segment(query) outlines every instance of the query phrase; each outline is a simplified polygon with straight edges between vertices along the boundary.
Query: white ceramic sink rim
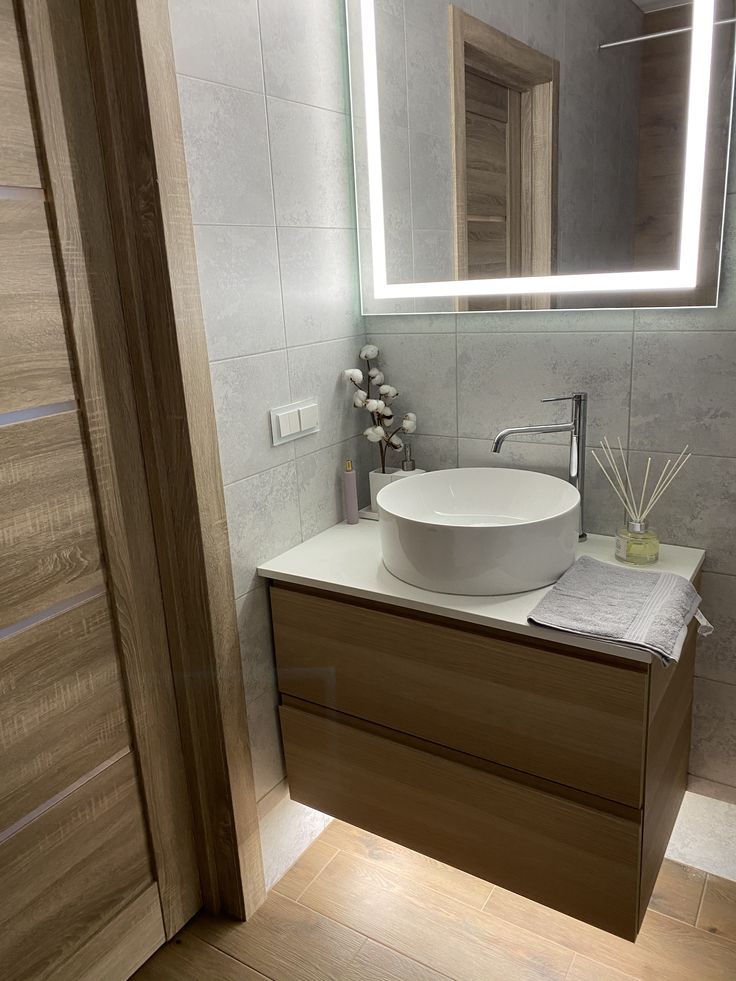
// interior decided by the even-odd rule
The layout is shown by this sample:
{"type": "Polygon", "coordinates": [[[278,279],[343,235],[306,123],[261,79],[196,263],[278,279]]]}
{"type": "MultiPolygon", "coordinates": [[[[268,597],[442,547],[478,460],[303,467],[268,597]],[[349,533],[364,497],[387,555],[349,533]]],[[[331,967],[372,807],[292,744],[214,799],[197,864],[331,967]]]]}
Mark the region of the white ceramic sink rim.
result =
{"type": "MultiPolygon", "coordinates": [[[[458,528],[495,528],[518,525],[533,526],[568,514],[579,506],[580,494],[570,483],[557,477],[539,472],[509,468],[456,468],[419,475],[393,482],[382,488],[377,497],[378,506],[395,517],[421,525],[458,528]],[[439,490],[449,490],[452,495],[453,485],[448,480],[459,485],[458,490],[473,491],[484,496],[519,489],[513,485],[534,484],[541,491],[546,488],[561,497],[557,506],[538,516],[497,513],[487,506],[474,515],[466,509],[456,511],[457,517],[472,517],[473,520],[461,522],[453,520],[450,512],[441,512],[428,501],[421,499],[426,488],[435,483],[439,490]],[[418,513],[422,505],[428,510],[418,513]]],[[[516,505],[520,509],[522,501],[517,493],[516,505]]],[[[539,506],[539,499],[532,502],[539,506]]],[[[504,502],[504,507],[508,508],[508,502],[504,502]]]]}
{"type": "Polygon", "coordinates": [[[498,595],[536,589],[556,581],[574,562],[579,520],[579,493],[571,484],[559,478],[531,471],[497,468],[463,468],[429,473],[395,481],[378,492],[379,527],[384,565],[395,577],[416,586],[436,592],[470,595],[498,595]]]}

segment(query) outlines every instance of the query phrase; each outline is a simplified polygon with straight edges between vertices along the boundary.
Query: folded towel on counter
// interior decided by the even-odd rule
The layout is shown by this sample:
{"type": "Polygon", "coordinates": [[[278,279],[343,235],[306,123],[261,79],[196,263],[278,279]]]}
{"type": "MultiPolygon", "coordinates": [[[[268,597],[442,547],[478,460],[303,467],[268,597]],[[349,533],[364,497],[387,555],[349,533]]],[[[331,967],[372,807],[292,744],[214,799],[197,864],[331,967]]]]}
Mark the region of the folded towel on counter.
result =
{"type": "Polygon", "coordinates": [[[699,611],[701,598],[691,583],[679,575],[628,569],[584,556],[577,560],[529,614],[529,621],[538,625],[642,648],[659,656],[665,664],[678,660],[686,638],[689,623],[695,615],[700,623],[699,633],[708,634],[714,629],[699,611]]]}

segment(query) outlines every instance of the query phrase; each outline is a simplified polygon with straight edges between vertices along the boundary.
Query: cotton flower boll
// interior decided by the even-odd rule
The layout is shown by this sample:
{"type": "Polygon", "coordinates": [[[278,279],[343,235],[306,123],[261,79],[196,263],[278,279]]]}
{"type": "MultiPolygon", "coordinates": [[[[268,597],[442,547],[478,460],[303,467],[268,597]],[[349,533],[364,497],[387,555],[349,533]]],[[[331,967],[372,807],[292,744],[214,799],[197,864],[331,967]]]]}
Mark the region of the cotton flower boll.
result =
{"type": "Polygon", "coordinates": [[[398,391],[395,387],[385,384],[380,387],[379,391],[382,396],[387,396],[393,399],[398,396],[398,391]]]}
{"type": "Polygon", "coordinates": [[[358,390],[354,395],[353,403],[354,407],[359,408],[363,408],[365,405],[368,397],[366,392],[362,390],[358,390]]]}
{"type": "Polygon", "coordinates": [[[393,417],[393,410],[389,406],[382,402],[381,403],[382,408],[378,409],[379,414],[385,418],[389,417],[393,417]]]}
{"type": "Polygon", "coordinates": [[[343,372],[344,379],[357,385],[361,384],[363,381],[363,372],[359,369],[348,369],[343,372]]]}
{"type": "Polygon", "coordinates": [[[409,419],[405,417],[402,423],[402,429],[405,433],[410,434],[415,432],[417,428],[417,424],[416,421],[409,419]]]}
{"type": "Polygon", "coordinates": [[[404,445],[402,440],[398,436],[394,435],[390,438],[389,443],[392,448],[396,450],[401,450],[404,445]]]}
{"type": "Polygon", "coordinates": [[[374,385],[383,385],[385,379],[384,375],[380,370],[376,368],[372,368],[369,372],[369,376],[372,381],[374,385]]]}
{"type": "Polygon", "coordinates": [[[365,360],[373,360],[377,358],[379,353],[379,349],[374,345],[365,345],[360,352],[360,359],[365,360]]]}
{"type": "Polygon", "coordinates": [[[364,431],[363,435],[372,443],[378,443],[384,439],[384,433],[382,427],[370,427],[364,431]]]}
{"type": "Polygon", "coordinates": [[[365,403],[365,407],[369,412],[374,413],[381,413],[385,406],[384,402],[381,400],[370,399],[365,403]]]}
{"type": "Polygon", "coordinates": [[[417,421],[417,417],[415,413],[411,412],[406,412],[404,418],[415,422],[417,421]]]}

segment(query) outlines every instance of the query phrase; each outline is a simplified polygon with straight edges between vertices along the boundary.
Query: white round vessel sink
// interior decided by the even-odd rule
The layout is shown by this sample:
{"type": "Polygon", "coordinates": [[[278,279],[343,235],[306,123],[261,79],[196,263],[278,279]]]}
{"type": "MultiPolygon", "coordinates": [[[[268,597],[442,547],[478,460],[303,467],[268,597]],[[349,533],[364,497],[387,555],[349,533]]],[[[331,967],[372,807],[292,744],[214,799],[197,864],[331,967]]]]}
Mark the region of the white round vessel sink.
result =
{"type": "Polygon", "coordinates": [[[555,582],[573,563],[578,535],[580,495],[567,481],[541,473],[499,468],[470,468],[433,472],[395,481],[383,488],[377,496],[380,535],[384,563],[389,572],[405,582],[431,591],[467,595],[498,595],[532,590],[555,582]]]}

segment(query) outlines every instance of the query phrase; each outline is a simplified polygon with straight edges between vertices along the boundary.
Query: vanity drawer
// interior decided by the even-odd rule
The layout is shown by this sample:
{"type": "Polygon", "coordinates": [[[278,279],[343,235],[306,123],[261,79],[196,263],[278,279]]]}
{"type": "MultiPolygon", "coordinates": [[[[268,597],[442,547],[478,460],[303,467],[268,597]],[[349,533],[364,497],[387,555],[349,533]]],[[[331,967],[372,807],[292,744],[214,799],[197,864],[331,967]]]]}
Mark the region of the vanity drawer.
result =
{"type": "Polygon", "coordinates": [[[634,940],[638,926],[640,812],[622,807],[614,814],[516,780],[511,770],[508,779],[468,758],[467,763],[434,754],[434,746],[424,749],[395,740],[389,732],[368,731],[342,721],[285,704],[280,710],[291,798],[613,933],[634,940]]]}
{"type": "Polygon", "coordinates": [[[593,794],[636,807],[641,807],[647,715],[647,665],[588,654],[539,647],[439,621],[275,585],[271,591],[279,689],[285,694],[593,794]]]}

